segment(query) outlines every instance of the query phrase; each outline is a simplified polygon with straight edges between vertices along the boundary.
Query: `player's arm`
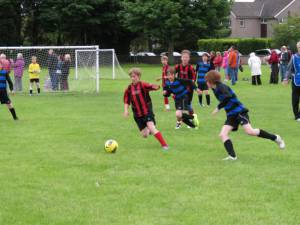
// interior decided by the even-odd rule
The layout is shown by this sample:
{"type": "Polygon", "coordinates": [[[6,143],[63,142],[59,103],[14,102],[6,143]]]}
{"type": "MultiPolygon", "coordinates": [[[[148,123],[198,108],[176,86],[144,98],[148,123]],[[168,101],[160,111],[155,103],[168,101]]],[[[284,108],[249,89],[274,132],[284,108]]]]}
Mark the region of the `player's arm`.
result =
{"type": "Polygon", "coordinates": [[[30,64],[28,69],[29,73],[34,73],[34,69],[32,64],[30,64]]]}
{"type": "Polygon", "coordinates": [[[9,85],[10,92],[11,91],[13,91],[13,83],[8,73],[6,75],[6,79],[9,85]]]}
{"type": "Polygon", "coordinates": [[[160,85],[156,84],[144,83],[142,83],[143,87],[148,91],[155,91],[160,89],[160,85]]]}
{"type": "Polygon", "coordinates": [[[191,64],[191,68],[190,68],[192,75],[192,79],[195,83],[196,81],[197,75],[195,70],[193,66],[191,64]]]}
{"type": "Polygon", "coordinates": [[[130,98],[130,96],[129,91],[127,88],[124,94],[124,117],[128,117],[129,115],[130,98]]]}

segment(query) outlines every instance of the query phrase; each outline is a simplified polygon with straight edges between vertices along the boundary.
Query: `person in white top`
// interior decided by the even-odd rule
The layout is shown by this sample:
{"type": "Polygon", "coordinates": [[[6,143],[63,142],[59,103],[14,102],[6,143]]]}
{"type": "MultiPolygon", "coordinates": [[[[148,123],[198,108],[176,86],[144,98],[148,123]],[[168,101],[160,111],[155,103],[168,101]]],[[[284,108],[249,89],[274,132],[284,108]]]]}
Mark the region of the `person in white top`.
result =
{"type": "Polygon", "coordinates": [[[261,59],[254,54],[256,53],[252,53],[251,52],[250,57],[248,61],[248,64],[250,68],[252,77],[252,85],[261,85],[261,77],[260,79],[261,73],[261,59]]]}

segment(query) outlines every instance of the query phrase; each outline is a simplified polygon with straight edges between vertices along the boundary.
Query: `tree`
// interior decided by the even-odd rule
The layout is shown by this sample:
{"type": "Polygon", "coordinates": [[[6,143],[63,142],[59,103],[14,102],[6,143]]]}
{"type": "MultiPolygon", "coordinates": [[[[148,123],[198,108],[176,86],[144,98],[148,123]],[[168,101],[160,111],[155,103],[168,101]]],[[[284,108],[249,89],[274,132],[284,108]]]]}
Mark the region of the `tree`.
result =
{"type": "Polygon", "coordinates": [[[173,55],[174,48],[177,44],[180,48],[191,47],[196,48],[197,40],[198,38],[209,37],[213,37],[218,30],[224,27],[225,22],[228,18],[230,10],[230,6],[231,2],[227,0],[154,0],[125,0],[123,4],[123,9],[120,13],[124,26],[128,29],[133,32],[139,33],[154,40],[158,40],[163,45],[168,47],[169,56],[173,55]]]}
{"type": "Polygon", "coordinates": [[[274,25],[274,37],[273,41],[274,47],[277,46],[287,45],[296,52],[296,44],[299,40],[300,34],[300,17],[289,17],[287,23],[285,23],[274,25]]]}

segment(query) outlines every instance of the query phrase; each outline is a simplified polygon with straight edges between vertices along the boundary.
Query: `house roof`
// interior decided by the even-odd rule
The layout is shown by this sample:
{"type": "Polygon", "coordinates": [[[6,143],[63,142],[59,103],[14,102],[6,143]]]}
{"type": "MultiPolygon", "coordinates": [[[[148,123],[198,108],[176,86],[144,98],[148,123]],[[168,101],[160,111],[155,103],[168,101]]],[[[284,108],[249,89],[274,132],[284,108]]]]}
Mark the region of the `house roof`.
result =
{"type": "Polygon", "coordinates": [[[237,17],[250,18],[274,18],[277,13],[278,13],[294,0],[256,0],[253,2],[235,2],[233,5],[232,10],[233,14],[237,17]]]}

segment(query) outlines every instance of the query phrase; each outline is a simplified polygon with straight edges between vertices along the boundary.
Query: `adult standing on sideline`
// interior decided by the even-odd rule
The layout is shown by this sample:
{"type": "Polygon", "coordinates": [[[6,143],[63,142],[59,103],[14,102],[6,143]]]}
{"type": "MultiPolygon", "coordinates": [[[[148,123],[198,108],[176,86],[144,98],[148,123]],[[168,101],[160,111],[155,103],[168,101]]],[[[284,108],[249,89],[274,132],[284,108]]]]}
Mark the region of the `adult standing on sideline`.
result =
{"type": "Polygon", "coordinates": [[[22,80],[24,69],[25,64],[22,53],[18,53],[17,55],[17,59],[16,60],[13,64],[14,74],[14,90],[17,91],[22,91],[22,80]]]}
{"type": "Polygon", "coordinates": [[[254,52],[253,51],[250,55],[250,58],[248,60],[248,64],[250,68],[251,72],[252,80],[252,85],[261,85],[261,79],[260,77],[262,73],[261,72],[261,62],[260,58],[256,56],[254,52]]]}
{"type": "Polygon", "coordinates": [[[235,48],[235,46],[233,46],[229,49],[228,64],[228,70],[229,76],[231,80],[232,85],[236,85],[235,84],[237,80],[237,76],[239,64],[239,53],[235,48]]]}
{"type": "Polygon", "coordinates": [[[56,70],[58,62],[57,56],[54,52],[53,49],[50,49],[48,53],[48,57],[47,62],[49,74],[50,77],[52,90],[58,90],[58,80],[56,72],[56,70]]]}
{"type": "Polygon", "coordinates": [[[278,66],[279,62],[279,57],[275,50],[272,50],[271,53],[270,57],[268,61],[271,67],[270,84],[278,84],[279,68],[278,66]]]}
{"type": "Polygon", "coordinates": [[[288,82],[288,80],[291,80],[292,90],[292,105],[293,111],[295,118],[296,121],[300,122],[300,112],[299,108],[300,94],[300,40],[297,44],[297,46],[298,52],[292,56],[290,61],[288,65],[287,72],[284,81],[286,85],[288,82]]]}
{"type": "Polygon", "coordinates": [[[69,74],[71,62],[71,58],[70,54],[66,54],[64,57],[64,59],[62,65],[61,84],[61,88],[64,92],[65,91],[69,90],[69,86],[68,81],[69,74]]]}
{"type": "Polygon", "coordinates": [[[280,68],[281,82],[283,82],[283,80],[284,80],[287,69],[288,64],[290,60],[290,56],[286,46],[282,46],[281,48],[280,63],[280,68]]]}

